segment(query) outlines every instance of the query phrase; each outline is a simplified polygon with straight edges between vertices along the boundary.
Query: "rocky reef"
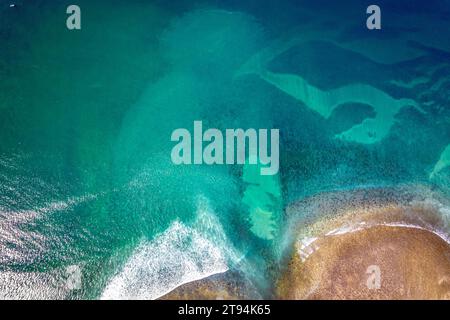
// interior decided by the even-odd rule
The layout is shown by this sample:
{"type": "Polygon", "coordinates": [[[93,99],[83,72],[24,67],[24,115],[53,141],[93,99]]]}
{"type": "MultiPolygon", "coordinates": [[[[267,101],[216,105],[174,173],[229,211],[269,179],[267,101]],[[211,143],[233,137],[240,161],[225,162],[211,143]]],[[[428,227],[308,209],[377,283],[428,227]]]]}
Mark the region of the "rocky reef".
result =
{"type": "Polygon", "coordinates": [[[388,189],[368,190],[360,190],[352,193],[346,192],[335,193],[314,197],[321,205],[303,202],[292,205],[288,210],[292,214],[300,210],[312,213],[321,212],[322,218],[311,220],[305,219],[291,227],[292,246],[286,255],[286,262],[277,285],[277,297],[284,299],[450,299],[450,245],[448,241],[448,213],[445,207],[441,204],[425,189],[420,197],[416,196],[420,189],[418,186],[415,196],[403,190],[398,193],[388,189]]]}
{"type": "Polygon", "coordinates": [[[278,297],[285,299],[450,299],[450,245],[435,234],[426,230],[410,227],[382,226],[380,225],[362,229],[354,232],[327,236],[308,245],[298,245],[286,270],[278,284],[278,297]],[[372,277],[378,271],[379,281],[372,277]],[[310,254],[304,253],[311,250],[310,254]]]}
{"type": "Polygon", "coordinates": [[[227,272],[218,274],[196,281],[191,282],[178,287],[176,289],[160,298],[162,300],[190,300],[194,299],[203,300],[237,300],[260,299],[261,297],[257,290],[240,272],[228,271],[227,272]]]}

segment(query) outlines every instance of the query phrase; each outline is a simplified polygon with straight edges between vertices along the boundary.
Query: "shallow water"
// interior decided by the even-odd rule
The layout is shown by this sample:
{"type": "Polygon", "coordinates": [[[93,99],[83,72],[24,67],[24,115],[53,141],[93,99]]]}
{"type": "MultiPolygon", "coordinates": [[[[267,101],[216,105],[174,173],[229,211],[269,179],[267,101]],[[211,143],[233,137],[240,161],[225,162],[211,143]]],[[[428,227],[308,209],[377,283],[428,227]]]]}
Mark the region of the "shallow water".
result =
{"type": "Polygon", "coordinates": [[[65,25],[67,0],[16,1],[17,6],[10,9],[8,1],[0,0],[0,290],[0,297],[115,298],[156,298],[177,285],[228,269],[239,268],[268,296],[286,244],[283,233],[290,221],[285,211],[292,203],[325,192],[372,188],[385,188],[419,184],[440,194],[445,199],[450,198],[450,36],[450,1],[377,1],[383,12],[382,31],[368,31],[365,26],[367,4],[360,1],[258,1],[76,1],[82,12],[82,30],[69,32],[65,25]],[[258,178],[248,166],[172,165],[170,133],[177,128],[192,128],[194,119],[211,128],[280,128],[280,173],[270,178],[258,178]],[[82,285],[74,289],[67,286],[68,270],[75,266],[81,272],[82,285]],[[30,283],[39,290],[29,292],[30,283]]]}

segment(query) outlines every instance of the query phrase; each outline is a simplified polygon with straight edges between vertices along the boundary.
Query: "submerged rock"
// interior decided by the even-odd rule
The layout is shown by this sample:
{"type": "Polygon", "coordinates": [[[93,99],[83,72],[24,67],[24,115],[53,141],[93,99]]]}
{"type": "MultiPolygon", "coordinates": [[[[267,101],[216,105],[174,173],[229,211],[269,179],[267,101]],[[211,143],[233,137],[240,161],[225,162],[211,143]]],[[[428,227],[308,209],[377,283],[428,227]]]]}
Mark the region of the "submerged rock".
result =
{"type": "Polygon", "coordinates": [[[203,279],[185,284],[178,287],[174,290],[159,299],[165,300],[237,300],[260,299],[261,297],[254,286],[238,272],[229,271],[227,272],[213,275],[203,279]]]}
{"type": "MultiPolygon", "coordinates": [[[[444,216],[445,210],[429,202],[412,202],[408,205],[390,202],[382,205],[367,202],[358,209],[352,198],[352,204],[335,217],[328,216],[317,222],[297,228],[293,251],[288,259],[288,263],[277,284],[277,296],[282,299],[450,299],[450,246],[444,229],[448,227],[448,217],[444,216]]],[[[341,212],[342,206],[335,201],[334,213],[341,212]]],[[[319,210],[334,209],[325,203],[319,210]]]]}
{"type": "Polygon", "coordinates": [[[377,226],[358,231],[324,238],[313,242],[316,250],[303,261],[301,256],[297,252],[291,261],[287,272],[279,283],[279,297],[287,299],[450,299],[450,245],[429,231],[414,228],[377,226]],[[376,272],[379,272],[379,280],[377,280],[376,272]]]}

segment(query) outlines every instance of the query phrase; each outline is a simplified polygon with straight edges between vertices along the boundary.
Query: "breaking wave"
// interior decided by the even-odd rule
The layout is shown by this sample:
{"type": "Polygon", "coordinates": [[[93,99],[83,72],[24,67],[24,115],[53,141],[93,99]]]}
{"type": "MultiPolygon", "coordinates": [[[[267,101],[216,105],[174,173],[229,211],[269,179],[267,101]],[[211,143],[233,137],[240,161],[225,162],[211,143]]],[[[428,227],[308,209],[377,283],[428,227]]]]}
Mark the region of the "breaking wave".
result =
{"type": "Polygon", "coordinates": [[[230,261],[237,260],[237,255],[228,242],[220,222],[210,209],[205,199],[200,199],[198,206],[198,216],[192,227],[180,221],[174,221],[167,230],[151,241],[143,240],[126,263],[121,271],[112,278],[101,295],[101,299],[156,299],[171,291],[180,285],[207,277],[214,274],[222,273],[228,270],[230,261]]]}

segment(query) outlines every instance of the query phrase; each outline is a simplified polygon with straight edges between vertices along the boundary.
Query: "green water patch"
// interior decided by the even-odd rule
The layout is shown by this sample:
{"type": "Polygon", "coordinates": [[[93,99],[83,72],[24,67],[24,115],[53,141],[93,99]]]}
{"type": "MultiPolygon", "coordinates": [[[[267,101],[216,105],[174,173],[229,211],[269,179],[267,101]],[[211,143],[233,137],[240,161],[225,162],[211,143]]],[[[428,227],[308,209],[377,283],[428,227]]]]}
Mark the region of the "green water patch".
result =
{"type": "Polygon", "coordinates": [[[442,171],[446,168],[450,166],[450,145],[448,145],[444,150],[440,156],[439,160],[438,161],[435,165],[431,173],[430,174],[430,179],[432,179],[442,171]]]}
{"type": "MultiPolygon", "coordinates": [[[[191,128],[194,120],[203,120],[206,125],[218,116],[223,117],[225,110],[221,108],[225,103],[217,98],[227,96],[228,88],[233,72],[255,50],[260,32],[258,25],[249,17],[242,14],[216,10],[196,10],[172,21],[162,35],[160,44],[163,51],[163,57],[169,67],[161,78],[149,84],[137,102],[126,114],[115,148],[115,166],[118,180],[125,184],[145,170],[147,174],[147,186],[156,188],[155,193],[161,196],[161,200],[171,198],[174,211],[159,214],[169,221],[186,207],[182,205],[176,210],[177,203],[188,203],[199,194],[209,196],[223,189],[228,184],[232,190],[233,184],[227,176],[227,168],[194,166],[188,167],[171,164],[170,153],[173,144],[170,140],[172,131],[179,128],[191,128]],[[210,184],[206,181],[211,177],[210,184]]],[[[195,213],[191,210],[185,210],[186,217],[195,213]]],[[[149,202],[154,206],[158,202],[149,198],[149,202]]],[[[214,195],[213,199],[220,198],[214,195]]]]}
{"type": "Polygon", "coordinates": [[[9,87],[1,93],[7,96],[7,105],[3,112],[9,122],[2,126],[2,134],[6,139],[2,141],[2,148],[7,149],[20,140],[23,152],[60,155],[66,172],[75,171],[87,186],[97,182],[103,184],[100,172],[106,174],[109,169],[111,142],[116,134],[123,114],[136,99],[145,84],[162,70],[156,44],[157,32],[163,27],[168,16],[162,11],[150,4],[143,7],[137,3],[115,6],[104,15],[105,2],[81,1],[84,20],[83,28],[78,32],[71,32],[65,27],[64,2],[59,2],[51,6],[44,2],[20,5],[14,13],[17,17],[12,28],[9,20],[4,21],[9,34],[8,46],[0,54],[6,56],[8,80],[2,83],[9,87]],[[33,13],[39,9],[39,18],[33,13]],[[58,10],[64,14],[57,15],[58,10]]]}
{"type": "MultiPolygon", "coordinates": [[[[99,269],[118,248],[125,248],[143,233],[138,230],[125,227],[126,211],[118,217],[118,201],[123,201],[114,172],[114,141],[119,133],[123,116],[136,101],[148,82],[159,77],[165,67],[158,49],[158,37],[174,13],[170,13],[147,1],[132,1],[127,3],[102,1],[79,1],[83,16],[82,31],[69,31],[65,24],[66,1],[19,2],[17,8],[1,11],[0,32],[2,47],[0,54],[1,145],[0,153],[5,165],[0,168],[2,188],[0,203],[1,212],[20,219],[15,221],[3,220],[2,229],[9,228],[11,239],[2,239],[2,246],[14,248],[8,255],[2,249],[2,267],[17,271],[44,272],[74,264],[82,266],[85,279],[98,277],[99,269]],[[8,163],[14,163],[15,169],[8,163]]],[[[86,285],[89,290],[99,284],[86,285]]],[[[128,220],[142,223],[131,216],[128,220]]],[[[82,296],[89,297],[88,292],[81,292],[82,296]]]]}
{"type": "Polygon", "coordinates": [[[260,172],[261,165],[245,164],[243,171],[243,181],[248,185],[245,190],[243,197],[242,202],[248,206],[249,214],[249,218],[251,225],[250,231],[259,238],[266,240],[273,240],[278,236],[280,223],[280,217],[282,205],[281,196],[282,197],[279,179],[278,175],[261,175],[260,172]]]}

